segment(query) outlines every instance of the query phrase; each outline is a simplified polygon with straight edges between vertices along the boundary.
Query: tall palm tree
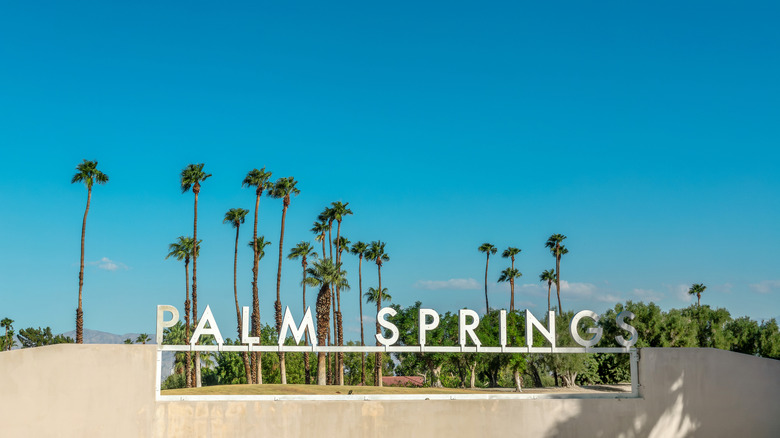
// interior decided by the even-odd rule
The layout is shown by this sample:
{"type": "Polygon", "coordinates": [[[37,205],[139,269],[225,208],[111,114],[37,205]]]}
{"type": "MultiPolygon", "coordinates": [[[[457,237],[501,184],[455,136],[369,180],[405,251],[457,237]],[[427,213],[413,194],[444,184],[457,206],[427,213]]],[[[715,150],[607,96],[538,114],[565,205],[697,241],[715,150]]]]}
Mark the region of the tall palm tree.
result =
{"type": "Polygon", "coordinates": [[[700,307],[700,302],[701,294],[705,291],[707,287],[705,285],[701,284],[693,284],[689,289],[688,293],[691,295],[696,295],[697,297],[697,307],[700,307]]]}
{"type": "Polygon", "coordinates": [[[515,256],[521,252],[522,250],[518,248],[512,247],[508,247],[507,249],[503,251],[502,256],[504,258],[510,258],[511,260],[511,268],[514,269],[515,267],[514,262],[515,264],[515,256]]]}
{"type": "MultiPolygon", "coordinates": [[[[236,230],[236,234],[234,250],[234,297],[237,315],[237,327],[238,339],[241,339],[242,323],[241,313],[237,296],[237,260],[239,236],[240,225],[245,222],[245,218],[249,211],[241,208],[232,208],[224,215],[223,223],[230,223],[236,230]]],[[[248,354],[244,351],[243,359],[247,376],[251,376],[251,369],[248,354]]]]}
{"type": "Polygon", "coordinates": [[[551,309],[551,305],[550,301],[551,295],[551,284],[555,281],[556,277],[555,272],[555,268],[543,271],[539,278],[540,281],[547,281],[548,287],[548,313],[551,309]]]}
{"type": "MultiPolygon", "coordinates": [[[[307,260],[309,257],[316,258],[317,254],[314,249],[311,243],[303,241],[292,248],[288,255],[288,259],[292,260],[300,258],[303,271],[302,285],[303,289],[303,312],[306,313],[306,278],[307,260]]],[[[304,352],[305,383],[310,384],[311,382],[309,356],[309,352],[304,352]]],[[[305,332],[305,345],[309,345],[308,332],[305,332]]]]}
{"type": "Polygon", "coordinates": [[[145,344],[151,340],[151,339],[148,334],[144,333],[143,333],[139,335],[135,341],[137,343],[145,344]]]}
{"type": "MultiPolygon", "coordinates": [[[[356,241],[350,250],[353,255],[359,255],[359,293],[358,297],[359,303],[359,307],[361,342],[361,346],[365,346],[364,339],[362,300],[363,293],[362,290],[362,261],[367,250],[368,250],[368,246],[363,241],[356,241]]],[[[365,354],[361,352],[361,384],[365,386],[365,354]]]]}
{"type": "Polygon", "coordinates": [[[487,255],[486,261],[485,280],[485,288],[486,310],[486,315],[490,310],[488,298],[487,284],[488,274],[489,258],[491,254],[495,254],[497,252],[497,248],[493,245],[489,243],[484,243],[478,247],[479,251],[487,255]]]}
{"type": "MultiPolygon", "coordinates": [[[[381,268],[384,262],[390,260],[389,255],[385,253],[385,243],[380,241],[372,241],[365,255],[366,259],[373,261],[376,263],[378,271],[378,290],[385,290],[382,288],[381,273],[381,268]]],[[[375,381],[377,386],[382,386],[382,372],[381,368],[382,360],[382,353],[378,351],[375,355],[375,381]]],[[[376,300],[378,313],[381,309],[381,303],[382,297],[379,293],[376,300]]],[[[376,334],[380,335],[380,326],[377,319],[376,326],[376,334]]],[[[375,345],[380,346],[378,339],[375,345]]]]}
{"type": "MultiPolygon", "coordinates": [[[[257,239],[259,201],[263,192],[271,187],[272,183],[270,182],[271,172],[266,172],[264,166],[261,170],[253,169],[248,172],[242,183],[242,187],[254,187],[256,194],[254,214],[254,223],[253,234],[251,244],[253,247],[253,273],[252,288],[253,304],[251,330],[252,336],[258,337],[261,329],[260,324],[260,315],[258,290],[259,252],[262,248],[255,247],[254,243],[257,239]]],[[[253,352],[252,357],[251,375],[247,373],[247,383],[253,383],[262,384],[262,368],[261,363],[262,357],[260,352],[253,352]]]]}
{"type": "MultiPolygon", "coordinates": [[[[329,258],[333,258],[332,245],[332,225],[335,219],[334,211],[330,207],[325,207],[323,211],[319,214],[317,218],[319,222],[326,223],[328,227],[328,234],[329,254],[329,258]]],[[[322,257],[325,257],[324,253],[322,257]]]]}
{"type": "MultiPolygon", "coordinates": [[[[282,310],[280,296],[280,289],[283,247],[286,213],[291,201],[291,195],[297,196],[301,191],[296,187],[297,181],[292,177],[278,179],[268,193],[270,197],[283,200],[283,207],[281,225],[279,248],[278,264],[276,288],[276,294],[277,298],[275,303],[276,323],[277,332],[281,335],[282,317],[282,310]]],[[[280,362],[281,384],[287,384],[285,356],[284,352],[279,352],[280,362]]]]}
{"type": "Polygon", "coordinates": [[[83,343],[83,317],[82,296],[83,286],[85,234],[86,222],[91,200],[92,187],[94,183],[101,184],[108,183],[109,177],[97,169],[97,161],[82,160],[84,161],[76,166],[77,173],[72,178],[71,183],[84,182],[87,188],[88,192],[87,202],[82,224],[81,239],[81,249],[79,279],[78,304],[76,315],[76,342],[80,344],[83,343]]]}
{"type": "MultiPolygon", "coordinates": [[[[197,242],[197,222],[198,200],[201,183],[213,175],[207,174],[203,171],[204,163],[199,164],[190,164],[183,169],[181,173],[181,185],[182,193],[185,193],[191,189],[194,195],[194,211],[193,234],[193,239],[197,242]]],[[[194,320],[198,319],[197,304],[197,252],[193,253],[192,262],[193,267],[192,274],[192,290],[193,312],[194,320]]],[[[201,380],[200,375],[201,364],[200,361],[200,352],[196,351],[195,358],[196,386],[200,387],[201,380]]]]}
{"type": "Polygon", "coordinates": [[[311,231],[316,235],[315,240],[322,242],[322,257],[324,258],[326,257],[325,236],[328,230],[328,226],[326,221],[318,221],[314,223],[311,231]]]}
{"type": "MultiPolygon", "coordinates": [[[[329,330],[329,325],[331,298],[330,288],[337,286],[344,288],[348,287],[345,271],[341,270],[339,266],[334,263],[332,259],[321,259],[314,262],[312,267],[307,269],[308,276],[306,282],[310,285],[320,288],[318,294],[316,303],[317,331],[318,345],[325,345],[329,330]]],[[[319,352],[318,357],[317,380],[317,385],[325,385],[327,379],[326,356],[324,352],[319,352]]]]}
{"type": "MultiPolygon", "coordinates": [[[[189,267],[190,259],[198,249],[199,251],[200,241],[196,247],[193,237],[179,236],[176,242],[169,244],[169,252],[165,259],[173,257],[177,260],[185,262],[185,320],[184,335],[186,340],[190,339],[191,317],[191,306],[189,284],[189,267]]],[[[192,387],[193,383],[193,374],[190,369],[191,359],[191,355],[190,351],[186,351],[185,374],[187,387],[192,387]]]]}
{"type": "Polygon", "coordinates": [[[271,244],[271,242],[265,240],[264,236],[260,235],[256,239],[248,241],[248,246],[257,252],[258,256],[258,260],[263,260],[265,253],[265,247],[271,244]]]}
{"type": "Polygon", "coordinates": [[[554,257],[556,262],[556,271],[555,276],[556,290],[558,301],[558,305],[559,315],[562,316],[563,314],[560,298],[560,261],[562,255],[568,252],[562,245],[562,241],[567,238],[565,235],[559,234],[553,234],[548,239],[545,246],[550,249],[551,253],[554,257]]]}
{"type": "MultiPolygon", "coordinates": [[[[337,336],[336,340],[338,346],[343,346],[343,321],[341,309],[340,293],[341,289],[336,287],[337,308],[336,315],[336,320],[337,336]]],[[[336,243],[337,251],[337,263],[341,265],[341,256],[344,251],[349,249],[349,245],[350,241],[344,236],[339,236],[336,243]]],[[[344,367],[343,352],[338,352],[337,356],[338,380],[338,385],[344,385],[344,367]]]]}
{"type": "Polygon", "coordinates": [[[13,343],[12,341],[13,331],[13,327],[12,325],[14,321],[7,317],[0,320],[0,327],[5,328],[5,344],[4,346],[6,351],[10,350],[13,343]]]}
{"type": "Polygon", "coordinates": [[[499,277],[498,282],[509,282],[511,291],[510,306],[510,312],[514,311],[514,289],[516,279],[522,276],[522,273],[518,269],[512,268],[505,268],[501,273],[499,277]]]}

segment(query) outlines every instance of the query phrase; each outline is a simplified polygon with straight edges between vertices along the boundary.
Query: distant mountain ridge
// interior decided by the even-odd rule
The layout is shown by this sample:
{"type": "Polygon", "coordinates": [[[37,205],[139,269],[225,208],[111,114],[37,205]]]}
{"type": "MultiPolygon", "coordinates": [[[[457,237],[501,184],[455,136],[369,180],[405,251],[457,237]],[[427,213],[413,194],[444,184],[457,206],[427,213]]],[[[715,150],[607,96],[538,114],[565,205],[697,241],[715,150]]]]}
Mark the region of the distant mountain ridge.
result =
{"type": "MultiPolygon", "coordinates": [[[[123,344],[126,339],[131,339],[134,344],[140,333],[128,333],[120,335],[111,333],[88,329],[85,328],[83,334],[84,344],[123,344]]],[[[76,333],[74,329],[73,331],[62,333],[62,335],[76,339],[76,333]]],[[[155,344],[153,337],[150,333],[149,335],[151,339],[147,344],[155,344]]]]}

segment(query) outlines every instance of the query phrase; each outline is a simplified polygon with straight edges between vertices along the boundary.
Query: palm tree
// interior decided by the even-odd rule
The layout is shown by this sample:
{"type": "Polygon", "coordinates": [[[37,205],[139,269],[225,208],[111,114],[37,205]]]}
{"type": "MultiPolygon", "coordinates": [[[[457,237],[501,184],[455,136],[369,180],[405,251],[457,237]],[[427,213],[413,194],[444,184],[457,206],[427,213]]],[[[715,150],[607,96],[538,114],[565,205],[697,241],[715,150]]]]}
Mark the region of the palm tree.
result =
{"type": "Polygon", "coordinates": [[[567,238],[565,235],[559,234],[553,234],[548,239],[545,245],[550,250],[556,261],[556,272],[555,276],[556,290],[558,301],[559,316],[563,315],[562,307],[560,299],[560,261],[562,255],[569,252],[562,246],[562,241],[567,238]]]}
{"type": "MultiPolygon", "coordinates": [[[[389,261],[389,256],[385,252],[385,243],[378,241],[373,241],[370,245],[368,250],[365,255],[366,259],[373,261],[376,263],[378,271],[378,290],[385,290],[382,288],[381,273],[382,262],[389,261]]],[[[378,351],[375,355],[375,381],[377,386],[382,386],[382,372],[381,368],[382,360],[382,353],[378,351]]],[[[382,296],[378,295],[376,300],[378,313],[381,309],[381,302],[382,296]]],[[[380,326],[377,319],[376,326],[376,334],[380,335],[380,326]]],[[[375,345],[380,346],[378,339],[375,345]]]]}
{"type": "MultiPolygon", "coordinates": [[[[283,199],[283,206],[279,247],[278,266],[277,275],[276,292],[277,298],[275,303],[276,323],[277,332],[281,335],[282,315],[282,310],[280,298],[280,290],[283,248],[286,212],[290,204],[291,195],[297,196],[301,191],[295,187],[297,183],[293,177],[279,178],[268,192],[269,196],[276,199],[283,199]]],[[[285,357],[284,351],[279,353],[280,361],[281,384],[287,384],[285,357]]]]}
{"type": "MultiPolygon", "coordinates": [[[[194,211],[193,234],[193,239],[197,242],[197,221],[198,199],[201,183],[213,175],[207,174],[203,171],[204,163],[198,164],[190,164],[183,169],[181,173],[181,185],[182,193],[185,193],[191,189],[194,195],[194,211]]],[[[192,259],[193,270],[192,273],[192,290],[193,312],[194,320],[198,319],[197,304],[197,252],[194,252],[192,259]]],[[[196,351],[195,357],[196,386],[200,387],[200,370],[201,366],[200,359],[200,352],[196,351]]]]}
{"type": "MultiPolygon", "coordinates": [[[[335,219],[334,210],[326,206],[323,211],[318,215],[318,221],[322,222],[327,224],[328,228],[329,258],[332,258],[332,224],[335,219]]],[[[325,256],[323,253],[323,257],[325,256]]]]}
{"type": "Polygon", "coordinates": [[[78,304],[76,315],[76,342],[80,344],[83,343],[83,319],[82,296],[83,285],[84,263],[85,230],[87,217],[91,200],[92,187],[94,183],[103,184],[108,182],[109,177],[97,169],[98,161],[92,161],[85,160],[76,167],[77,172],[72,178],[71,183],[84,182],[87,188],[88,192],[87,202],[82,224],[81,239],[81,249],[79,279],[78,304]]]}
{"type": "Polygon", "coordinates": [[[322,242],[322,258],[326,258],[325,235],[328,230],[328,226],[326,221],[319,221],[314,223],[311,231],[316,235],[315,240],[322,242]]]}
{"type": "Polygon", "coordinates": [[[13,343],[12,341],[13,331],[13,327],[12,325],[14,321],[7,317],[0,320],[0,327],[5,328],[5,350],[8,351],[10,350],[13,343]]]}
{"type": "Polygon", "coordinates": [[[123,344],[133,344],[133,342],[130,338],[126,338],[123,342],[125,343],[123,344]]]}
{"type": "MultiPolygon", "coordinates": [[[[336,287],[336,297],[337,301],[336,322],[337,335],[336,337],[337,345],[343,346],[343,320],[341,311],[340,288],[336,287]]],[[[339,236],[336,241],[337,253],[337,263],[341,265],[341,256],[344,250],[348,250],[350,241],[344,236],[339,236]]],[[[344,377],[343,375],[344,371],[343,352],[339,352],[337,356],[338,380],[338,385],[343,385],[344,377]]]]}
{"type": "Polygon", "coordinates": [[[550,297],[551,295],[551,287],[552,283],[556,280],[555,269],[552,269],[543,271],[539,278],[540,281],[547,281],[548,287],[548,313],[551,309],[550,297]]]}
{"type": "MultiPolygon", "coordinates": [[[[329,325],[331,298],[330,288],[338,286],[344,288],[348,288],[348,283],[346,279],[346,272],[344,271],[330,259],[321,259],[314,262],[312,267],[307,269],[308,276],[306,282],[310,285],[320,288],[318,294],[316,304],[317,326],[317,331],[318,345],[325,345],[329,330],[329,325]]],[[[327,378],[325,352],[318,352],[318,360],[317,385],[325,385],[327,378]]]]}
{"type": "Polygon", "coordinates": [[[500,276],[497,282],[509,282],[511,291],[510,308],[510,312],[514,311],[514,288],[516,279],[522,276],[522,273],[518,270],[514,268],[507,268],[502,271],[500,276]]]}
{"type": "Polygon", "coordinates": [[[148,334],[144,333],[143,333],[139,335],[135,341],[137,343],[145,344],[149,341],[151,340],[151,339],[148,334]]]}
{"type": "MultiPolygon", "coordinates": [[[[230,223],[236,230],[236,235],[234,249],[234,297],[237,315],[237,327],[238,339],[241,339],[242,323],[241,314],[237,294],[237,260],[240,225],[245,222],[245,218],[249,211],[241,208],[232,208],[224,215],[223,223],[230,223]]],[[[251,366],[248,355],[245,351],[242,357],[243,359],[247,376],[251,376],[251,366]]]]}
{"type": "Polygon", "coordinates": [[[497,248],[493,245],[489,243],[484,243],[478,247],[479,251],[487,255],[486,263],[485,280],[485,288],[486,310],[486,314],[489,313],[490,309],[488,300],[487,283],[488,274],[489,258],[491,254],[495,254],[497,252],[497,248]]]}
{"type": "MultiPolygon", "coordinates": [[[[269,189],[272,183],[269,181],[271,177],[271,172],[266,172],[264,166],[261,170],[253,169],[248,172],[242,183],[242,187],[255,187],[256,195],[254,215],[254,223],[253,234],[251,243],[253,247],[253,277],[252,286],[253,304],[251,330],[252,336],[259,337],[260,329],[260,315],[257,278],[258,280],[259,265],[258,248],[253,245],[257,238],[259,200],[265,190],[269,189]]],[[[251,374],[247,373],[247,382],[251,384],[252,382],[262,384],[261,361],[261,354],[258,352],[254,352],[252,361],[251,374]]]]}
{"type": "MultiPolygon", "coordinates": [[[[179,236],[176,242],[169,244],[169,252],[166,258],[173,257],[177,260],[185,262],[185,326],[184,331],[185,339],[190,339],[191,318],[191,306],[189,286],[189,262],[195,251],[199,249],[200,243],[199,241],[196,249],[193,237],[179,236]]],[[[191,359],[190,351],[186,351],[185,372],[187,387],[192,387],[192,375],[190,367],[191,359]]]]}
{"type": "Polygon", "coordinates": [[[368,291],[363,295],[367,303],[375,303],[383,301],[388,301],[392,300],[392,296],[388,292],[387,287],[382,289],[381,299],[378,293],[379,288],[369,287],[368,291]]]}
{"type": "Polygon", "coordinates": [[[688,292],[691,295],[696,295],[697,297],[697,307],[700,307],[700,302],[701,294],[705,291],[707,287],[705,285],[701,284],[693,284],[690,288],[688,292]]]}
{"type": "MultiPolygon", "coordinates": [[[[303,286],[303,312],[306,313],[306,281],[307,257],[317,258],[317,253],[313,251],[313,246],[308,242],[302,241],[292,248],[288,256],[288,259],[292,260],[300,258],[303,271],[302,288],[303,286]]],[[[311,382],[309,356],[309,352],[304,352],[305,383],[310,384],[311,382]]],[[[305,345],[309,345],[308,332],[305,332],[305,345]]]]}
{"type": "Polygon", "coordinates": [[[257,238],[248,242],[248,246],[254,250],[255,248],[258,255],[258,260],[262,260],[264,258],[265,252],[264,248],[272,243],[269,241],[265,241],[264,236],[258,236],[257,238]]]}
{"type": "MultiPolygon", "coordinates": [[[[363,241],[356,241],[350,250],[353,255],[359,255],[359,293],[358,297],[359,303],[359,307],[361,342],[361,346],[365,346],[364,339],[362,300],[363,293],[362,290],[362,261],[367,250],[368,246],[363,241]]],[[[365,387],[365,354],[361,352],[361,384],[365,387]]]]}
{"type": "Polygon", "coordinates": [[[521,252],[522,250],[518,248],[510,247],[507,248],[507,249],[503,251],[502,256],[504,258],[510,258],[511,260],[511,268],[515,269],[514,268],[515,256],[521,252]]]}

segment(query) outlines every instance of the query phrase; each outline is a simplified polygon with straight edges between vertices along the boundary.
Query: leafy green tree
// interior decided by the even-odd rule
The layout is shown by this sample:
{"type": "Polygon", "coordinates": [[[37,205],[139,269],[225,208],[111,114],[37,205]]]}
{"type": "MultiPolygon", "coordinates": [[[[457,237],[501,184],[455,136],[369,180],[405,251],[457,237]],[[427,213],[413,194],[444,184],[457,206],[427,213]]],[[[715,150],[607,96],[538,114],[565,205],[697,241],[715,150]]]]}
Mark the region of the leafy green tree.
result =
{"type": "MultiPolygon", "coordinates": [[[[292,260],[300,258],[303,272],[301,285],[303,289],[302,298],[303,312],[306,313],[306,271],[308,264],[307,262],[309,257],[315,258],[319,255],[315,252],[311,243],[303,241],[293,247],[288,255],[288,259],[292,260]]],[[[311,382],[309,356],[309,352],[304,352],[305,383],[310,384],[311,382]]],[[[305,332],[305,345],[309,345],[308,332],[305,332]]]]}
{"type": "Polygon", "coordinates": [[[697,299],[697,307],[701,306],[700,305],[700,301],[701,295],[706,289],[706,286],[702,284],[694,284],[689,288],[688,293],[691,295],[696,295],[697,299]]]}
{"type": "Polygon", "coordinates": [[[98,161],[92,161],[84,160],[76,168],[77,172],[72,178],[71,183],[83,182],[86,185],[88,192],[87,202],[82,224],[81,241],[81,249],[79,279],[78,305],[76,315],[76,342],[80,344],[83,343],[83,317],[82,298],[84,267],[84,258],[85,236],[86,222],[91,200],[92,187],[94,183],[101,184],[108,183],[109,177],[97,169],[98,161]]]}
{"type": "Polygon", "coordinates": [[[515,292],[514,294],[515,285],[515,281],[522,276],[522,273],[518,270],[514,268],[505,268],[501,273],[499,277],[498,282],[509,282],[510,284],[511,295],[510,302],[510,307],[509,311],[511,312],[515,310],[514,305],[514,300],[515,292]]]}
{"type": "MultiPolygon", "coordinates": [[[[378,272],[378,291],[385,291],[382,287],[381,269],[385,261],[389,261],[390,257],[385,252],[385,247],[386,243],[379,241],[372,241],[365,256],[367,260],[373,261],[376,263],[378,272]]],[[[383,363],[382,352],[375,353],[375,381],[378,386],[382,387],[382,370],[379,365],[383,363]]],[[[381,310],[382,295],[377,293],[377,313],[381,310]]],[[[377,319],[376,326],[376,334],[380,334],[380,326],[377,319]]],[[[376,346],[381,345],[377,339],[376,346]]]]}
{"type": "Polygon", "coordinates": [[[497,252],[497,248],[493,245],[489,243],[484,243],[478,247],[478,251],[486,254],[486,259],[485,282],[485,289],[486,309],[486,313],[490,312],[488,297],[488,274],[489,258],[491,254],[495,254],[497,252]]]}
{"type": "MultiPolygon", "coordinates": [[[[194,195],[194,210],[193,233],[193,238],[197,243],[197,230],[198,198],[202,182],[213,175],[207,174],[203,171],[204,163],[199,164],[190,164],[182,170],[181,175],[180,182],[182,193],[186,193],[191,189],[194,195]]],[[[193,313],[194,321],[198,320],[197,303],[197,263],[198,251],[194,251],[192,257],[192,291],[193,313]]],[[[201,365],[200,356],[200,352],[195,351],[195,378],[196,386],[200,386],[200,371],[201,365]]]]}
{"type": "Polygon", "coordinates": [[[562,244],[562,241],[568,238],[564,235],[560,234],[553,234],[548,239],[545,245],[550,250],[556,261],[555,276],[556,290],[558,301],[559,316],[564,314],[563,313],[560,296],[560,264],[561,256],[569,252],[562,244]]]}
{"type": "MultiPolygon", "coordinates": [[[[329,328],[329,324],[331,300],[331,287],[338,285],[342,287],[348,287],[348,283],[346,279],[346,272],[341,270],[340,266],[333,263],[332,259],[322,259],[314,262],[312,267],[307,269],[308,276],[306,280],[307,284],[320,288],[318,294],[316,304],[317,331],[318,345],[326,345],[329,328]]],[[[324,352],[318,352],[318,362],[317,385],[326,385],[326,360],[324,352]]]]}
{"type": "MultiPolygon", "coordinates": [[[[396,353],[400,366],[398,372],[402,375],[421,375],[426,377],[426,385],[433,387],[442,387],[442,370],[447,364],[449,358],[447,354],[427,352],[423,353],[396,353]]],[[[418,300],[415,305],[403,308],[397,305],[392,306],[398,313],[390,320],[399,328],[399,344],[408,346],[419,345],[419,311],[422,303],[418,300]]],[[[426,344],[441,346],[457,345],[457,328],[451,330],[452,316],[448,313],[445,317],[439,316],[440,322],[437,328],[426,332],[426,344]]],[[[377,290],[372,288],[366,293],[366,297],[372,302],[376,301],[377,290]]],[[[385,294],[385,299],[390,300],[390,296],[385,294]]]]}
{"type": "MultiPolygon", "coordinates": [[[[282,317],[282,306],[280,296],[281,275],[286,213],[291,201],[291,195],[296,196],[301,192],[296,186],[297,182],[292,176],[285,178],[279,178],[268,192],[269,196],[276,199],[283,199],[283,204],[278,259],[278,265],[276,287],[276,300],[275,305],[276,327],[278,332],[281,333],[282,317]]],[[[284,351],[279,353],[280,363],[280,368],[282,384],[287,384],[285,357],[284,351]]]]}
{"type": "Polygon", "coordinates": [[[759,351],[760,331],[758,323],[747,316],[735,319],[727,323],[725,328],[729,332],[730,336],[733,341],[730,350],[738,352],[753,355],[758,355],[759,351]]]}
{"type": "Polygon", "coordinates": [[[148,334],[144,333],[141,333],[137,338],[135,342],[138,343],[144,344],[144,345],[151,340],[151,339],[148,334]]]}
{"type": "MultiPolygon", "coordinates": [[[[169,252],[165,259],[172,257],[180,261],[184,260],[185,272],[185,322],[183,334],[187,340],[190,338],[191,318],[191,306],[189,284],[189,262],[194,253],[199,251],[201,240],[195,245],[195,240],[191,237],[183,236],[179,236],[174,243],[169,244],[169,252]]],[[[191,354],[188,350],[186,353],[186,364],[185,368],[186,374],[186,387],[192,387],[194,384],[193,374],[190,369],[191,359],[191,354]]]]}
{"type": "MultiPolygon", "coordinates": [[[[361,337],[360,345],[364,347],[364,335],[362,301],[363,294],[362,285],[362,262],[368,247],[363,241],[356,241],[350,250],[353,255],[359,255],[359,292],[358,296],[359,306],[360,331],[361,337]]],[[[362,385],[366,385],[365,364],[365,353],[359,353],[361,357],[361,379],[360,381],[362,385]]]]}
{"type": "Polygon", "coordinates": [[[725,308],[711,309],[709,305],[701,306],[696,305],[695,309],[693,306],[683,310],[683,315],[688,316],[698,327],[697,333],[698,343],[697,347],[709,348],[729,349],[732,343],[731,335],[726,329],[726,325],[732,320],[729,313],[725,308]]]}
{"type": "Polygon", "coordinates": [[[49,326],[44,329],[30,327],[25,329],[21,329],[17,335],[17,337],[21,344],[22,348],[27,348],[43,346],[64,343],[71,343],[75,342],[72,338],[61,335],[53,335],[49,326]]]}
{"type": "Polygon", "coordinates": [[[780,331],[776,320],[773,318],[760,324],[759,348],[759,355],[767,358],[780,359],[780,331]]]}
{"type": "MultiPolygon", "coordinates": [[[[251,330],[252,336],[258,337],[261,330],[260,323],[260,316],[258,290],[258,279],[260,254],[262,247],[255,246],[255,242],[259,243],[257,234],[259,202],[264,191],[271,188],[272,184],[270,180],[272,173],[265,171],[265,166],[261,170],[253,169],[248,172],[242,183],[242,187],[254,187],[256,194],[254,214],[254,222],[253,235],[250,244],[253,248],[253,275],[252,286],[253,304],[251,330]]],[[[251,377],[247,383],[253,383],[262,384],[262,375],[261,354],[255,351],[252,355],[251,377]]]]}

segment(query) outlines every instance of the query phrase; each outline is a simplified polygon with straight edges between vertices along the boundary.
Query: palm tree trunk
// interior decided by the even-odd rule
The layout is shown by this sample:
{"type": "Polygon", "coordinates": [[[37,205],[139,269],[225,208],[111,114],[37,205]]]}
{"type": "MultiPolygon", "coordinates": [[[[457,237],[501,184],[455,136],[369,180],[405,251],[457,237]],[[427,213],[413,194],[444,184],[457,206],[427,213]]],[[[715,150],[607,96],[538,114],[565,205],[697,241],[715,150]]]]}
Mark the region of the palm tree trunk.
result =
{"type": "MultiPolygon", "coordinates": [[[[237,333],[238,331],[237,339],[241,340],[242,322],[239,305],[237,297],[237,251],[239,239],[239,228],[237,225],[236,230],[236,235],[234,257],[234,296],[237,315],[237,333]]],[[[243,360],[248,384],[251,374],[250,364],[248,355],[245,351],[242,356],[242,360],[243,360]]]]}
{"type": "MultiPolygon", "coordinates": [[[[362,263],[363,255],[361,252],[359,259],[359,304],[360,314],[361,346],[365,346],[364,339],[363,319],[362,302],[362,263]]],[[[366,383],[365,378],[365,353],[361,352],[361,383],[364,387],[366,383]]]]}
{"type": "MultiPolygon", "coordinates": [[[[189,343],[191,322],[191,306],[189,284],[189,272],[188,268],[189,262],[189,257],[185,257],[185,286],[186,290],[185,301],[185,344],[189,343]]],[[[186,386],[189,388],[193,386],[191,364],[191,352],[188,350],[185,355],[185,376],[186,386]]]]}
{"type": "MultiPolygon", "coordinates": [[[[256,191],[256,199],[254,215],[253,244],[253,279],[252,284],[253,304],[251,330],[253,337],[259,337],[260,330],[259,296],[258,298],[258,283],[257,285],[259,266],[259,249],[257,245],[258,212],[259,208],[259,202],[262,191],[260,187],[256,191]]],[[[262,384],[262,359],[261,352],[252,352],[251,374],[247,373],[247,383],[253,383],[262,384]]]]}
{"type": "MultiPolygon", "coordinates": [[[[199,183],[197,182],[193,185],[194,201],[194,230],[193,234],[194,238],[194,249],[192,258],[193,268],[192,296],[193,306],[193,321],[195,324],[198,320],[197,303],[197,260],[198,252],[197,225],[197,212],[199,187],[199,183]]],[[[200,374],[200,370],[201,366],[200,361],[200,351],[195,351],[195,387],[201,387],[200,374]]]]}
{"type": "MultiPolygon", "coordinates": [[[[337,345],[342,346],[343,344],[343,325],[340,301],[340,287],[336,287],[337,309],[337,318],[335,322],[337,333],[337,345]]],[[[344,365],[343,361],[344,357],[344,352],[337,352],[337,366],[338,380],[337,378],[338,385],[344,385],[344,365]]],[[[340,234],[341,220],[338,220],[336,245],[337,265],[341,263],[342,248],[340,246],[340,234]]]]}
{"type": "Polygon", "coordinates": [[[83,344],[83,317],[82,296],[83,284],[84,262],[85,234],[86,222],[91,199],[91,186],[88,186],[88,197],[82,225],[81,238],[81,248],[80,263],[79,280],[78,305],[76,315],[76,334],[77,340],[75,341],[79,344],[83,344]]]}
{"type": "Polygon", "coordinates": [[[489,313],[488,291],[487,288],[488,288],[487,284],[488,276],[489,256],[489,251],[487,257],[486,261],[485,282],[485,289],[486,309],[486,314],[489,313]]]}
{"type": "Polygon", "coordinates": [[[511,294],[510,305],[510,312],[513,312],[514,310],[514,295],[515,297],[514,290],[514,286],[515,286],[514,282],[514,278],[510,279],[511,294]]]}
{"type": "MultiPolygon", "coordinates": [[[[329,333],[329,311],[331,294],[328,285],[324,284],[320,289],[318,294],[316,303],[317,329],[318,345],[326,345],[326,339],[329,333]]],[[[327,370],[326,365],[327,357],[324,352],[318,352],[317,379],[317,385],[325,385],[327,382],[327,370]]]]}
{"type": "MultiPolygon", "coordinates": [[[[375,385],[379,387],[383,387],[382,376],[382,353],[378,351],[375,355],[375,385]]],[[[377,298],[377,316],[381,308],[382,293],[381,272],[381,265],[378,265],[378,276],[379,290],[377,298]]],[[[376,334],[379,335],[380,333],[380,326],[377,318],[376,323],[376,334]]],[[[381,345],[377,338],[376,347],[381,345]]]]}
{"type": "MultiPolygon", "coordinates": [[[[306,312],[306,257],[305,254],[302,258],[303,276],[303,314],[307,313],[306,312]]],[[[309,353],[304,351],[304,362],[305,380],[305,384],[311,384],[309,353]]],[[[305,345],[309,345],[308,331],[304,331],[304,337],[305,345]]]]}
{"type": "Polygon", "coordinates": [[[562,308],[560,296],[560,254],[558,253],[556,257],[556,290],[557,294],[558,304],[559,315],[562,316],[562,308]]]}
{"type": "MultiPolygon", "coordinates": [[[[282,317],[282,308],[280,298],[280,292],[281,272],[282,266],[283,244],[285,225],[286,213],[289,201],[289,198],[285,197],[283,204],[283,210],[279,246],[278,265],[276,287],[276,300],[275,305],[277,334],[281,335],[282,317]]],[[[284,352],[279,352],[281,384],[287,384],[285,356],[284,352]]]]}
{"type": "Polygon", "coordinates": [[[552,282],[550,281],[548,281],[548,313],[551,309],[551,288],[552,282]]]}

